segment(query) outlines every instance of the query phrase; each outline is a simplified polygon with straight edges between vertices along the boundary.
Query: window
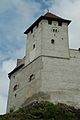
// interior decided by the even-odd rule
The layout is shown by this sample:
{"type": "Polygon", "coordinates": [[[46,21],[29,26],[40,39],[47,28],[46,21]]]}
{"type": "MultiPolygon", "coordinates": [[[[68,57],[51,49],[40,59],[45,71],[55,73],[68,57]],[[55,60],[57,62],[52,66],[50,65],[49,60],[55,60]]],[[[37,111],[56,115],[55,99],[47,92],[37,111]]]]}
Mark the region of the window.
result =
{"type": "Polygon", "coordinates": [[[58,26],[62,26],[62,22],[58,22],[58,26]]]}
{"type": "Polygon", "coordinates": [[[52,22],[51,20],[50,20],[48,20],[48,24],[50,24],[51,26],[52,22]]]}
{"type": "Polygon", "coordinates": [[[33,44],[33,50],[35,48],[35,44],[33,44]]]}
{"type": "Polygon", "coordinates": [[[14,91],[18,89],[19,85],[16,84],[13,89],[14,91]]]}
{"type": "Polygon", "coordinates": [[[15,99],[17,95],[18,94],[15,94],[15,99]]]}
{"type": "Polygon", "coordinates": [[[57,32],[57,29],[53,29],[53,32],[57,32]]]}
{"type": "Polygon", "coordinates": [[[29,82],[30,82],[35,79],[35,75],[33,73],[31,76],[30,74],[29,82]]]}
{"type": "Polygon", "coordinates": [[[53,45],[55,41],[53,40],[55,39],[51,39],[51,42],[53,45]]]}

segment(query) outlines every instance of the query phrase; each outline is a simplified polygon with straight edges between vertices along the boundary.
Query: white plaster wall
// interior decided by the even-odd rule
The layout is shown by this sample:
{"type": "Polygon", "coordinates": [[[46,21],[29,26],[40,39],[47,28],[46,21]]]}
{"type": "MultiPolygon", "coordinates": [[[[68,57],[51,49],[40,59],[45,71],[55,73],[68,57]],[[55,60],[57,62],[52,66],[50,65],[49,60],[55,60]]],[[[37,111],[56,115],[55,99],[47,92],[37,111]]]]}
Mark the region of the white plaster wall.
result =
{"type": "Polygon", "coordinates": [[[49,57],[44,57],[42,58],[43,64],[43,70],[41,71],[42,81],[42,86],[41,90],[46,93],[46,91],[49,95],[50,93],[51,98],[49,99],[53,102],[59,102],[68,104],[73,105],[77,107],[80,107],[80,59],[72,58],[70,60],[66,59],[53,58],[49,57]]]}

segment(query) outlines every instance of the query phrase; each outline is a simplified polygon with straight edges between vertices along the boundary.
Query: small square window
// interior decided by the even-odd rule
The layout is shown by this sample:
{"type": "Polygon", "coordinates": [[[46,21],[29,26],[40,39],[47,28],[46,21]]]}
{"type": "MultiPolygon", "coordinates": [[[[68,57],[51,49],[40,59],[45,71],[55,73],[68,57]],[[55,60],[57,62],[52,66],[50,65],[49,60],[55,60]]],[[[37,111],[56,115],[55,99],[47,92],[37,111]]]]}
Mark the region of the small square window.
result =
{"type": "Polygon", "coordinates": [[[51,39],[51,42],[53,45],[55,41],[53,40],[55,39],[51,39]]]}
{"type": "Polygon", "coordinates": [[[50,24],[51,26],[52,22],[51,20],[50,20],[48,20],[48,24],[50,24]]]}
{"type": "Polygon", "coordinates": [[[33,44],[33,50],[35,48],[35,44],[33,44]]]}

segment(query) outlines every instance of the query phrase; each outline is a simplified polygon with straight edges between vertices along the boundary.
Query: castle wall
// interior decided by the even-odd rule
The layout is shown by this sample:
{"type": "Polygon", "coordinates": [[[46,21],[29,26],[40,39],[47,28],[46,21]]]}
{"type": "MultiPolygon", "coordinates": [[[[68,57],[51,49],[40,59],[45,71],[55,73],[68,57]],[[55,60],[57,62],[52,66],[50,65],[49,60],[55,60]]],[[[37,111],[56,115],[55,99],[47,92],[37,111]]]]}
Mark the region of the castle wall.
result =
{"type": "Polygon", "coordinates": [[[40,58],[37,59],[25,67],[18,71],[14,74],[11,76],[10,87],[9,94],[9,98],[7,112],[11,111],[9,110],[13,108],[15,110],[16,110],[21,107],[21,106],[26,100],[26,99],[30,97],[34,94],[38,92],[39,92],[39,90],[41,86],[41,76],[42,62],[41,63],[42,59],[40,58]],[[34,74],[34,78],[30,81],[30,77],[33,73],[34,74]],[[14,89],[14,86],[17,85],[18,85],[18,87],[15,91],[14,89]]]}
{"type": "Polygon", "coordinates": [[[69,50],[70,52],[70,56],[71,58],[80,59],[80,51],[76,49],[71,49],[69,50]]]}
{"type": "Polygon", "coordinates": [[[15,109],[16,110],[21,107],[21,105],[25,103],[26,100],[26,104],[31,101],[35,99],[38,97],[42,100],[49,100],[55,103],[59,102],[69,104],[78,107],[80,107],[80,55],[79,51],[70,49],[70,58],[68,59],[58,58],[47,56],[42,56],[36,59],[29,64],[23,68],[14,73],[11,77],[10,84],[9,95],[7,112],[9,112],[11,108],[15,109]],[[36,75],[35,76],[35,78],[33,80],[29,81],[32,74],[36,75]],[[17,90],[13,91],[15,90],[13,89],[15,85],[19,85],[18,86],[17,90]]]}
{"type": "MultiPolygon", "coordinates": [[[[49,94],[50,96],[50,101],[55,102],[53,103],[61,102],[59,103],[64,103],[78,107],[80,107],[80,54],[78,54],[79,51],[77,51],[78,56],[79,56],[78,58],[62,59],[58,58],[46,57],[42,57],[43,64],[43,68],[41,72],[42,86],[41,90],[45,93],[49,94]]],[[[71,52],[71,56],[75,56],[74,55],[73,51],[69,51],[71,52]]]]}
{"type": "Polygon", "coordinates": [[[10,112],[10,108],[16,110],[22,106],[25,102],[30,102],[32,98],[32,100],[40,97],[40,100],[49,100],[55,103],[58,102],[69,104],[78,107],[80,107],[80,51],[69,49],[68,36],[68,27],[69,21],[61,19],[59,17],[55,19],[54,15],[47,13],[49,14],[47,18],[43,19],[38,23],[38,20],[35,24],[34,28],[33,25],[27,30],[31,29],[30,30],[27,35],[26,56],[21,60],[20,58],[17,62],[17,67],[20,67],[21,64],[24,63],[24,66],[16,71],[9,73],[11,74],[10,83],[9,94],[8,101],[8,105],[7,112],[10,112]],[[50,20],[49,16],[52,16],[53,20],[57,20],[55,21],[48,21],[50,20]]]}

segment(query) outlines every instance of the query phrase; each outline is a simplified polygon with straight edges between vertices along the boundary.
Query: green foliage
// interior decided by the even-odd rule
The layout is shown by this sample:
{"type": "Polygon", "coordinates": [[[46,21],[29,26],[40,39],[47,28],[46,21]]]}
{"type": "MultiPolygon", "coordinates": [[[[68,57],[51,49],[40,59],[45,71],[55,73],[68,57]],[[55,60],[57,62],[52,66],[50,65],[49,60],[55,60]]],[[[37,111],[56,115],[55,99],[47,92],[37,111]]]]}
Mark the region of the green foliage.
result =
{"type": "Polygon", "coordinates": [[[10,112],[11,114],[14,110],[12,107],[10,110],[10,112]]]}
{"type": "Polygon", "coordinates": [[[20,108],[18,111],[2,116],[0,116],[0,120],[80,120],[80,110],[77,110],[73,107],[68,106],[64,104],[60,104],[54,105],[53,103],[46,101],[45,102],[43,101],[41,102],[34,102],[28,106],[24,108],[20,108]]]}

